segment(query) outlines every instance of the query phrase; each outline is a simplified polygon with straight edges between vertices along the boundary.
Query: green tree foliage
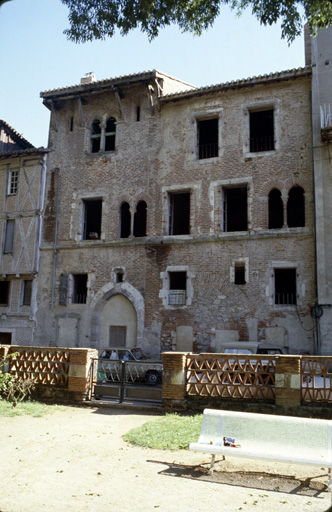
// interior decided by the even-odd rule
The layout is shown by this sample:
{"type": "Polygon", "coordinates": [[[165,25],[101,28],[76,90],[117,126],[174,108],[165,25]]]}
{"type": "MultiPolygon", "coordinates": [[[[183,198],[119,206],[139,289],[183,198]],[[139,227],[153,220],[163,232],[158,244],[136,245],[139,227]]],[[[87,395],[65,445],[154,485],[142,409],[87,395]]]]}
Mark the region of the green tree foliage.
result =
{"type": "Polygon", "coordinates": [[[176,0],[61,0],[69,9],[69,16],[70,28],[64,31],[68,38],[75,42],[84,42],[113,36],[117,28],[124,36],[132,29],[139,28],[148,35],[150,40],[157,36],[160,29],[171,24],[177,24],[182,31],[186,31],[198,35],[212,25],[219,14],[222,5],[228,5],[239,14],[245,9],[250,9],[262,25],[271,25],[280,20],[282,30],[281,37],[286,39],[290,43],[301,33],[303,22],[308,22],[310,29],[313,34],[320,28],[328,27],[332,22],[332,0],[176,0]]]}

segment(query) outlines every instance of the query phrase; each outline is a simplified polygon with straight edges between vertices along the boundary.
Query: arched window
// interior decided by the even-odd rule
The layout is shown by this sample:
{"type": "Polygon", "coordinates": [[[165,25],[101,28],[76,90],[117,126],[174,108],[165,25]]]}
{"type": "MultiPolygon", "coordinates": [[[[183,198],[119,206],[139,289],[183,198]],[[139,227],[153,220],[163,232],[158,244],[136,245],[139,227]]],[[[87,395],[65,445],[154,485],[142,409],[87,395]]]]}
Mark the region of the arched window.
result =
{"type": "Polygon", "coordinates": [[[133,235],[136,237],[142,237],[146,236],[146,232],[147,212],[147,205],[145,201],[141,201],[137,204],[136,211],[134,217],[134,231],[133,235]]]}
{"type": "Polygon", "coordinates": [[[105,151],[114,151],[115,149],[115,145],[116,125],[116,119],[112,117],[107,120],[105,132],[105,151]]]}
{"type": "Polygon", "coordinates": [[[278,189],[273,189],[269,194],[268,199],[269,203],[268,204],[269,222],[268,227],[270,229],[278,229],[283,227],[284,221],[283,204],[282,200],[281,193],[278,189]]]}
{"type": "Polygon", "coordinates": [[[304,191],[301,187],[297,186],[292,188],[289,192],[287,206],[287,221],[288,227],[305,227],[305,204],[304,191]]]}
{"type": "Polygon", "coordinates": [[[99,120],[95,120],[92,124],[91,131],[91,151],[92,153],[96,153],[100,151],[101,135],[101,129],[100,122],[99,120]]]}
{"type": "Polygon", "coordinates": [[[121,221],[120,230],[120,237],[123,238],[127,238],[130,236],[131,222],[130,206],[127,202],[123,202],[121,206],[120,211],[121,216],[120,223],[121,221]]]}

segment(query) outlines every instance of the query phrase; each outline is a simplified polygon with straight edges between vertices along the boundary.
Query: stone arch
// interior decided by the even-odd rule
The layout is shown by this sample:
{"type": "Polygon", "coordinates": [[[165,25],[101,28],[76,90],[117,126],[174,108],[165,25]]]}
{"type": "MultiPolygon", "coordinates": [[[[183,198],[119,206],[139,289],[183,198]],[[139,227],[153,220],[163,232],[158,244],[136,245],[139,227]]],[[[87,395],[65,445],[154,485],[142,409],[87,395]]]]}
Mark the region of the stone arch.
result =
{"type": "Polygon", "coordinates": [[[132,305],[136,313],[137,322],[136,331],[136,346],[142,346],[143,341],[144,319],[145,306],[143,297],[140,292],[128,283],[124,282],[116,283],[110,282],[102,287],[91,302],[91,307],[93,311],[91,326],[91,343],[93,348],[99,348],[101,329],[102,313],[109,300],[117,295],[125,297],[132,305]]]}

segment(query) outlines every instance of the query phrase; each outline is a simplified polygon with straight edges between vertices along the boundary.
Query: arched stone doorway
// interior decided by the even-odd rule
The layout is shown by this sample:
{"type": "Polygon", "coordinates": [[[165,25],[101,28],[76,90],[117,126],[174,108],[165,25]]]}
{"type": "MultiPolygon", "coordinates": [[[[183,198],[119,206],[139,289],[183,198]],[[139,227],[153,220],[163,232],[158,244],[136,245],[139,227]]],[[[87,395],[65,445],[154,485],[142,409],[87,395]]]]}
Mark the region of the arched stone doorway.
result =
{"type": "Polygon", "coordinates": [[[127,346],[128,347],[141,346],[143,338],[144,320],[144,300],[142,296],[134,287],[127,283],[107,283],[96,295],[91,305],[93,310],[91,329],[91,338],[92,346],[98,349],[108,346],[118,344],[127,346]]]}
{"type": "Polygon", "coordinates": [[[137,334],[137,315],[133,304],[123,295],[118,294],[109,299],[101,312],[100,319],[100,335],[99,346],[128,347],[132,347],[136,346],[137,334]]]}

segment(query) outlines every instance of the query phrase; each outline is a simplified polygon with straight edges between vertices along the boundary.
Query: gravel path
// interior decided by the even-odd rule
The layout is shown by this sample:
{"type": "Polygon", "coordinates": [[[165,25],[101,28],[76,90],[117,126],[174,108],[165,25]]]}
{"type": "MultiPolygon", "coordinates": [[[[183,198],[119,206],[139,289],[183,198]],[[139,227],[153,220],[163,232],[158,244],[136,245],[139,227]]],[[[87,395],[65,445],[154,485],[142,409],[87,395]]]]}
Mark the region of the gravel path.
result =
{"type": "Polygon", "coordinates": [[[170,452],[132,447],[120,437],[129,430],[156,417],[154,413],[141,414],[137,412],[114,409],[101,409],[64,407],[56,408],[53,413],[40,418],[28,417],[0,418],[0,469],[1,473],[0,512],[78,512],[130,512],[175,512],[224,511],[228,512],[247,511],[323,512],[331,505],[331,497],[326,490],[327,470],[270,463],[264,465],[236,459],[218,463],[213,478],[208,475],[209,456],[187,451],[170,452]]]}

